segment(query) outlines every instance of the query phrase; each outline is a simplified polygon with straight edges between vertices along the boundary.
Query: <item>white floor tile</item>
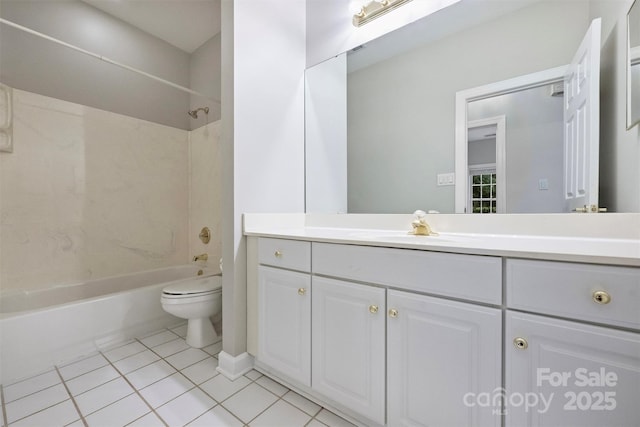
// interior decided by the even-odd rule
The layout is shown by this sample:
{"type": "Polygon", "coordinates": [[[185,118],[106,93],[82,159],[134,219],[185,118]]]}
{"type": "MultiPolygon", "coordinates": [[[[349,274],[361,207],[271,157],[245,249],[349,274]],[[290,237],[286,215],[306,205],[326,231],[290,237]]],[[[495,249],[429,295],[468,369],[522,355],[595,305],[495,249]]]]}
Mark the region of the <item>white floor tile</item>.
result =
{"type": "Polygon", "coordinates": [[[33,414],[44,409],[71,398],[62,384],[59,384],[29,395],[5,405],[5,409],[8,423],[10,424],[15,421],[33,414]]]}
{"type": "Polygon", "coordinates": [[[162,360],[158,360],[158,361],[125,375],[125,376],[135,388],[139,390],[172,374],[176,372],[176,370],[168,364],[162,360]]]}
{"type": "Polygon", "coordinates": [[[196,384],[200,384],[219,374],[216,369],[218,365],[218,360],[210,356],[207,357],[207,358],[201,361],[181,370],[182,374],[186,376],[193,382],[196,384]]]}
{"type": "Polygon", "coordinates": [[[5,427],[4,416],[4,410],[1,404],[0,405],[0,426],[5,427]]]}
{"type": "Polygon", "coordinates": [[[318,415],[317,414],[315,418],[319,421],[331,427],[354,427],[354,425],[335,414],[323,408],[318,415]]]}
{"type": "Polygon", "coordinates": [[[178,372],[153,384],[141,390],[140,393],[147,402],[154,408],[158,407],[193,388],[194,386],[188,379],[178,372]]]}
{"type": "Polygon", "coordinates": [[[127,427],[166,427],[165,423],[163,423],[157,415],[153,413],[150,413],[138,419],[127,425],[127,427]]]}
{"type": "Polygon", "coordinates": [[[305,413],[288,403],[282,400],[280,400],[261,414],[253,421],[250,424],[251,427],[271,427],[276,426],[299,427],[303,427],[311,420],[311,416],[305,413]]]}
{"type": "Polygon", "coordinates": [[[3,388],[5,403],[8,403],[12,401],[52,386],[61,383],[60,377],[57,372],[55,370],[12,384],[3,388]]]}
{"type": "Polygon", "coordinates": [[[248,386],[226,400],[223,405],[227,409],[244,422],[248,423],[271,405],[279,399],[276,396],[265,389],[253,383],[248,386]]]}
{"type": "Polygon", "coordinates": [[[257,380],[258,378],[262,377],[262,374],[259,372],[255,370],[251,370],[245,374],[246,377],[253,381],[257,380]]]}
{"type": "Polygon", "coordinates": [[[121,399],[134,392],[130,385],[121,377],[79,395],[74,398],[82,414],[86,416],[104,407],[121,399]]]}
{"type": "Polygon", "coordinates": [[[81,418],[70,399],[53,406],[42,411],[20,420],[15,423],[11,424],[11,427],[20,427],[57,426],[64,426],[81,418]]]}
{"type": "Polygon", "coordinates": [[[108,365],[74,378],[65,382],[71,394],[75,396],[96,387],[106,383],[120,376],[120,374],[110,365],[108,365]]]}
{"type": "Polygon", "coordinates": [[[188,325],[186,323],[182,325],[175,328],[172,328],[171,331],[176,334],[183,338],[186,338],[187,332],[187,327],[188,325]]]}
{"type": "Polygon", "coordinates": [[[154,347],[170,341],[174,340],[179,337],[175,334],[167,330],[163,330],[165,331],[158,332],[144,338],[140,339],[141,343],[148,347],[154,347]]]}
{"type": "Polygon", "coordinates": [[[315,419],[314,419],[309,422],[306,427],[327,427],[326,424],[324,424],[320,422],[315,419]]]}
{"type": "Polygon", "coordinates": [[[256,380],[256,383],[262,386],[273,393],[280,397],[284,395],[289,389],[280,384],[266,376],[264,376],[256,380]]]}
{"type": "Polygon", "coordinates": [[[93,356],[92,356],[70,364],[58,368],[60,373],[60,374],[65,381],[102,367],[108,364],[108,362],[102,355],[98,354],[93,356]]]}
{"type": "Polygon", "coordinates": [[[201,350],[203,350],[211,355],[217,355],[222,349],[222,341],[218,342],[211,345],[206,347],[205,347],[201,350]]]}
{"type": "Polygon", "coordinates": [[[106,351],[102,353],[107,359],[113,363],[117,361],[128,357],[146,350],[146,347],[136,340],[127,344],[106,351]]]}
{"type": "Polygon", "coordinates": [[[126,374],[140,368],[150,364],[160,359],[160,357],[152,351],[147,349],[141,352],[120,360],[115,362],[114,365],[122,374],[126,374]]]}
{"type": "Polygon", "coordinates": [[[151,411],[148,407],[137,394],[132,394],[86,417],[87,424],[92,427],[110,427],[123,426],[141,417],[151,411]]]}
{"type": "Polygon", "coordinates": [[[321,406],[309,400],[294,391],[290,391],[284,395],[283,399],[292,404],[306,413],[312,416],[314,416],[322,409],[321,406]]]}
{"type": "Polygon", "coordinates": [[[71,423],[66,425],[65,427],[83,427],[85,426],[84,422],[80,419],[77,420],[71,423]]]}
{"type": "Polygon", "coordinates": [[[232,382],[222,375],[218,375],[199,386],[203,390],[217,401],[221,402],[233,394],[237,392],[251,383],[248,379],[243,376],[232,382]]]}
{"type": "Polygon", "coordinates": [[[158,414],[169,426],[174,427],[183,426],[213,408],[217,403],[200,389],[194,388],[188,392],[177,397],[156,410],[158,414]]]}
{"type": "Polygon", "coordinates": [[[155,352],[159,355],[164,358],[179,352],[186,349],[190,348],[190,347],[183,338],[179,338],[172,341],[167,342],[154,347],[153,350],[155,352]]]}
{"type": "Polygon", "coordinates": [[[243,423],[241,422],[229,412],[221,406],[218,405],[187,425],[190,427],[209,427],[213,426],[220,427],[242,427],[243,423]]]}
{"type": "Polygon", "coordinates": [[[194,364],[206,358],[210,357],[210,355],[203,351],[199,349],[189,347],[189,348],[166,358],[165,360],[177,369],[179,370],[194,364]]]}

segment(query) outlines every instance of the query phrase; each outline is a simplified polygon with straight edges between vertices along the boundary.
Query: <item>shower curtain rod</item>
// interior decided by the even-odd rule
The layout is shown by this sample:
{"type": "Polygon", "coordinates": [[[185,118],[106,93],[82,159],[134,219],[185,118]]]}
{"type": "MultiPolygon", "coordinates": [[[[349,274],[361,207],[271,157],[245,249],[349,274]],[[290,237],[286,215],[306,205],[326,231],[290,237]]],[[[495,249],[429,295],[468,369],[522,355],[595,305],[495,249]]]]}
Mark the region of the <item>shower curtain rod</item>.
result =
{"type": "Polygon", "coordinates": [[[170,86],[188,93],[202,97],[214,103],[220,104],[220,101],[211,98],[191,89],[161,78],[138,69],[84,49],[63,41],[39,32],[0,17],[0,23],[5,24],[9,26],[25,32],[42,38],[71,49],[92,57],[133,72],[170,86]]]}

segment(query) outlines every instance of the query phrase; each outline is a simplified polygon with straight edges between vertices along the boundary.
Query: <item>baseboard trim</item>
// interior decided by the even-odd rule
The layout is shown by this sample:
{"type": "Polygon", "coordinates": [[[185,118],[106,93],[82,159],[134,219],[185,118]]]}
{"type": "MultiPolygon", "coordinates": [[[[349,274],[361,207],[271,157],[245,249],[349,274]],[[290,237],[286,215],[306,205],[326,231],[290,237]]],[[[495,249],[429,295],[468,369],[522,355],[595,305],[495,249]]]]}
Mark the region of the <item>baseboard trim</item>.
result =
{"type": "Polygon", "coordinates": [[[217,371],[230,380],[235,380],[252,369],[254,365],[254,357],[245,352],[237,356],[232,356],[222,350],[218,356],[218,364],[217,371]]]}

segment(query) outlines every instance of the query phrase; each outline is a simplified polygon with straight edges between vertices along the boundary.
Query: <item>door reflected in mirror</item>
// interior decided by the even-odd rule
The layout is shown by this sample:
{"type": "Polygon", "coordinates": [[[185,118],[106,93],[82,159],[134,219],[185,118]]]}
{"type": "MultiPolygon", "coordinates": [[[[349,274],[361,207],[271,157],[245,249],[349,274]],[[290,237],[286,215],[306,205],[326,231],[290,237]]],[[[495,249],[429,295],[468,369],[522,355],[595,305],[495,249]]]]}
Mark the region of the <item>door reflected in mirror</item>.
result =
{"type": "Polygon", "coordinates": [[[636,0],[631,7],[627,17],[628,39],[627,50],[628,54],[627,73],[627,130],[640,123],[640,1],[636,0]]]}

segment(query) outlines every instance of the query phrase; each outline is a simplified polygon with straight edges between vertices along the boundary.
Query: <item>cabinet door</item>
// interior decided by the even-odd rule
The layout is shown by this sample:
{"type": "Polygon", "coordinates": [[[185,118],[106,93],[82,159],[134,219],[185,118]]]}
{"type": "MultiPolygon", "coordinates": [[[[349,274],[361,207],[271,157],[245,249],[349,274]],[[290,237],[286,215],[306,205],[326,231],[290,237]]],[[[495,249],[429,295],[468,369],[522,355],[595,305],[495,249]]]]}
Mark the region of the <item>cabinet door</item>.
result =
{"type": "Polygon", "coordinates": [[[640,334],[508,311],[506,319],[506,394],[506,426],[581,426],[611,426],[630,427],[640,425],[640,334]]]}
{"type": "Polygon", "coordinates": [[[257,358],[259,362],[304,385],[310,386],[310,376],[311,360],[310,348],[311,295],[310,276],[307,274],[259,266],[259,293],[258,314],[259,318],[258,335],[258,351],[257,358]]]}
{"type": "Polygon", "coordinates": [[[378,423],[384,424],[385,412],[385,289],[313,276],[314,295],[312,305],[312,344],[313,352],[312,387],[333,401],[378,423]]]}
{"type": "Polygon", "coordinates": [[[476,404],[476,397],[482,393],[490,394],[501,387],[501,337],[502,315],[498,309],[390,290],[387,303],[389,309],[387,325],[388,339],[387,349],[388,361],[387,375],[388,389],[388,426],[500,426],[501,420],[500,412],[476,404]]]}

